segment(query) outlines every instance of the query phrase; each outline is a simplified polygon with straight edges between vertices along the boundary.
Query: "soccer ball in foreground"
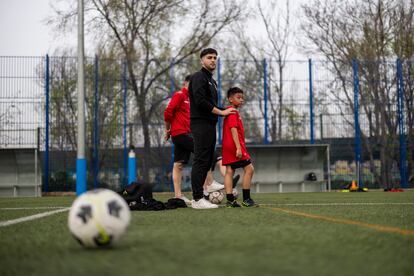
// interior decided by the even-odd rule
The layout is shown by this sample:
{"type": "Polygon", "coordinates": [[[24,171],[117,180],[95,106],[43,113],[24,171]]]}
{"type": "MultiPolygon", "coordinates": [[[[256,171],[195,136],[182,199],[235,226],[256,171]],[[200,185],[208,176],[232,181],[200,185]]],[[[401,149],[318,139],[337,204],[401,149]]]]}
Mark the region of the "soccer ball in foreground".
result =
{"type": "Polygon", "coordinates": [[[209,201],[214,204],[220,204],[223,200],[225,195],[223,191],[224,190],[218,190],[220,191],[215,191],[210,193],[209,196],[209,201]]]}
{"type": "Polygon", "coordinates": [[[117,243],[117,242],[125,231],[130,221],[130,210],[124,199],[119,195],[111,190],[103,189],[97,189],[85,193],[78,197],[73,203],[69,211],[68,224],[70,232],[80,244],[87,248],[104,247],[111,246],[117,243]]]}

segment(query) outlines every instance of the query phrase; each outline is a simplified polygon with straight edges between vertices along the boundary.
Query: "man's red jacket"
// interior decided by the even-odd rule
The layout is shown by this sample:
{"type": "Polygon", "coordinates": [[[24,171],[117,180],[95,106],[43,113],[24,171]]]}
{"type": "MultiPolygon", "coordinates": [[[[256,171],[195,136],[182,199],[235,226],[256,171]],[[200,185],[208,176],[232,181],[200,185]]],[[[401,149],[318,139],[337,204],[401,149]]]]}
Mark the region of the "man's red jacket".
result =
{"type": "Polygon", "coordinates": [[[164,112],[164,121],[171,123],[171,136],[177,136],[177,135],[190,133],[190,105],[188,92],[187,88],[183,87],[182,89],[174,93],[167,107],[164,112]]]}

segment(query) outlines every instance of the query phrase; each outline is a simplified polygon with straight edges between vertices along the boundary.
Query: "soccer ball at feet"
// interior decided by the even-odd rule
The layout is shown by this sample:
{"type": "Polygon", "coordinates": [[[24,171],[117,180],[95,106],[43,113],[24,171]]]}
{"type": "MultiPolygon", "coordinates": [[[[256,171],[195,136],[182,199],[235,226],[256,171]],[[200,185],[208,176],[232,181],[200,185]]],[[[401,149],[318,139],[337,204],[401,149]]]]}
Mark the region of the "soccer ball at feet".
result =
{"type": "Polygon", "coordinates": [[[70,232],[79,243],[85,247],[91,248],[112,246],[117,243],[120,238],[125,231],[130,221],[130,210],[124,199],[116,193],[110,190],[104,189],[97,189],[85,193],[78,197],[73,203],[69,211],[68,224],[70,232]]]}
{"type": "Polygon", "coordinates": [[[224,190],[218,190],[220,191],[215,191],[210,193],[209,196],[209,201],[214,204],[220,204],[223,200],[225,195],[223,191],[224,190]]]}

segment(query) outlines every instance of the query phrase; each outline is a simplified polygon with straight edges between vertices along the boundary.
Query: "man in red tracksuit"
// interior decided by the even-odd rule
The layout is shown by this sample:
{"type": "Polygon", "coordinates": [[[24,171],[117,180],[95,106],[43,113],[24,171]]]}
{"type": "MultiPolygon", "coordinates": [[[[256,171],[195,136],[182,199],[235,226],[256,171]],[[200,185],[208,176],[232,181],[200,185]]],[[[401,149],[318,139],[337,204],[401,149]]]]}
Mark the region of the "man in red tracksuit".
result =
{"type": "Polygon", "coordinates": [[[183,200],[189,204],[192,202],[181,193],[181,183],[183,166],[188,163],[191,153],[194,152],[194,144],[190,129],[190,106],[188,90],[188,86],[191,75],[185,77],[184,83],[182,89],[174,93],[167,107],[164,112],[164,118],[166,130],[165,136],[165,140],[167,140],[171,137],[174,147],[174,153],[173,178],[175,197],[183,200]]]}

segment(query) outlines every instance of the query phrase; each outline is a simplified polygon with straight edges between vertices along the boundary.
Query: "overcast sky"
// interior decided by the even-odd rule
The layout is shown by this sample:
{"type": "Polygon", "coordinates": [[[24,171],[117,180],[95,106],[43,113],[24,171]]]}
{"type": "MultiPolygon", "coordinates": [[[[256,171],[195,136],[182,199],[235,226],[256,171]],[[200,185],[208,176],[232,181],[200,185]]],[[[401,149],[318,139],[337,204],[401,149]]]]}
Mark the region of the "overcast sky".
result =
{"type": "Polygon", "coordinates": [[[0,33],[2,38],[0,45],[0,55],[4,56],[17,55],[36,55],[34,56],[44,55],[48,52],[52,45],[53,41],[48,27],[43,24],[42,21],[51,11],[49,7],[49,0],[0,0],[0,33]]]}
{"type": "MultiPolygon", "coordinates": [[[[53,39],[52,31],[50,27],[45,25],[44,20],[53,13],[49,3],[54,0],[0,0],[0,34],[2,38],[0,45],[0,56],[39,56],[49,54],[53,54],[53,50],[58,46],[70,44],[75,48],[76,46],[76,34],[74,34],[75,38],[69,38],[63,42],[61,37],[57,40],[53,39]]],[[[299,3],[305,0],[296,0],[292,4],[292,18],[299,7],[299,3]]]]}

